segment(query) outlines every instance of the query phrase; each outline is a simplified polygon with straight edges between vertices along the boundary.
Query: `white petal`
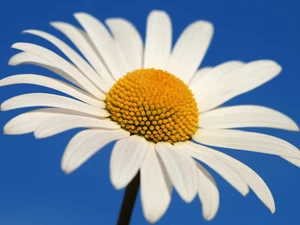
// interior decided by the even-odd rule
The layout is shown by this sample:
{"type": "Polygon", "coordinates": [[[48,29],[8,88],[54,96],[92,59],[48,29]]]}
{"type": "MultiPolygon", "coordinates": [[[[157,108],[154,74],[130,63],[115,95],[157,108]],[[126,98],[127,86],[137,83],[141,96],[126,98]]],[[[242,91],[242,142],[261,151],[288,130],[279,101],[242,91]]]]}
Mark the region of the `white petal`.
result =
{"type": "Polygon", "coordinates": [[[205,151],[212,155],[216,157],[220,160],[224,162],[228,165],[234,170],[238,172],[242,180],[244,180],[254,192],[258,197],[270,210],[273,214],[275,211],[275,205],[273,197],[271,192],[268,187],[262,179],[257,173],[247,166],[241,162],[223,153],[203,146],[199,146],[199,151],[205,151]]]}
{"type": "Polygon", "coordinates": [[[189,141],[178,143],[177,144],[176,142],[174,146],[182,151],[184,151],[191,156],[201,161],[206,164],[218,173],[230,184],[239,192],[244,196],[248,194],[249,190],[248,186],[247,185],[240,177],[237,171],[234,170],[233,171],[231,167],[224,162],[214,157],[210,154],[205,152],[206,151],[200,151],[198,150],[200,147],[193,143],[189,141]]]}
{"type": "Polygon", "coordinates": [[[90,43],[86,33],[80,29],[70,24],[62,22],[52,22],[51,25],[60,31],[69,38],[84,56],[98,73],[102,78],[105,83],[110,87],[112,87],[114,83],[114,79],[113,78],[109,72],[105,67],[104,63],[99,56],[98,56],[96,51],[90,43]]]}
{"type": "MultiPolygon", "coordinates": [[[[210,95],[207,94],[207,92],[212,92],[211,88],[215,88],[213,87],[216,83],[221,82],[221,81],[226,74],[244,65],[244,63],[240,61],[228,61],[217,66],[212,69],[204,76],[200,76],[200,78],[195,82],[190,85],[190,89],[191,89],[195,96],[196,100],[201,99],[209,98],[210,95]]],[[[200,109],[200,111],[204,111],[202,109],[202,105],[199,105],[200,109]]]]}
{"type": "Polygon", "coordinates": [[[37,56],[49,62],[53,65],[59,69],[63,71],[73,78],[84,87],[85,90],[94,95],[94,96],[102,99],[104,94],[89,80],[73,65],[55,53],[43,47],[34,44],[26,43],[16,43],[11,47],[13,48],[21,50],[37,56]]]}
{"type": "Polygon", "coordinates": [[[214,76],[205,76],[203,80],[200,80],[190,88],[197,91],[196,95],[195,97],[201,112],[207,111],[214,108],[231,99],[239,95],[254,89],[270,80],[279,74],[281,70],[281,68],[278,64],[273,61],[267,60],[259,60],[257,61],[251,62],[244,65],[228,72],[224,73],[222,71],[214,76]]]}
{"type": "Polygon", "coordinates": [[[44,120],[37,128],[34,133],[35,137],[38,138],[45,138],[71,129],[78,128],[91,128],[114,129],[119,129],[120,127],[118,124],[109,120],[106,120],[75,115],[56,115],[58,116],[51,117],[44,120]]]}
{"type": "Polygon", "coordinates": [[[127,62],[128,67],[129,71],[134,71],[134,70],[142,68],[143,50],[143,42],[141,37],[139,33],[132,23],[124,19],[118,18],[110,18],[105,21],[107,25],[112,33],[115,41],[118,45],[123,53],[124,56],[127,62]]]}
{"type": "Polygon", "coordinates": [[[295,131],[299,131],[299,127],[297,125],[292,119],[280,112],[266,107],[261,106],[249,105],[243,105],[239,106],[224,107],[205,112],[200,115],[199,126],[203,128],[215,129],[230,128],[253,127],[261,127],[276,128],[290,130],[295,131]]]}
{"type": "Polygon", "coordinates": [[[200,200],[202,204],[203,217],[207,220],[210,220],[214,218],[218,210],[219,206],[219,192],[215,181],[210,173],[202,166],[198,163],[196,161],[196,164],[198,168],[198,178],[199,182],[198,187],[198,195],[200,200]]]}
{"type": "Polygon", "coordinates": [[[168,180],[167,174],[163,166],[159,160],[156,152],[154,143],[149,143],[150,147],[147,152],[144,160],[141,166],[141,194],[142,208],[145,216],[148,222],[153,223],[157,222],[164,214],[168,208],[171,200],[172,187],[172,183],[168,180]]]}
{"type": "Polygon", "coordinates": [[[99,53],[106,64],[111,73],[116,80],[124,75],[128,72],[126,63],[124,57],[121,52],[119,48],[117,48],[111,36],[103,24],[98,20],[94,17],[88,14],[84,13],[76,13],[74,16],[83,27],[87,33],[89,37],[99,53]]]}
{"type": "Polygon", "coordinates": [[[102,79],[86,61],[75,51],[72,48],[62,41],[54,36],[45,32],[37,30],[26,30],[22,33],[27,33],[39,36],[49,41],[50,42],[63,52],[80,70],[85,76],[89,79],[101,90],[106,93],[109,91],[110,87],[106,85],[102,79]]]}
{"type": "Polygon", "coordinates": [[[34,131],[42,121],[52,116],[55,116],[55,114],[48,113],[44,112],[27,112],[29,113],[24,113],[15,117],[8,122],[4,127],[4,133],[7,134],[24,134],[29,133],[34,131]]]}
{"type": "Polygon", "coordinates": [[[193,75],[193,76],[189,82],[188,83],[189,87],[190,86],[194,83],[195,83],[200,79],[206,75],[212,70],[212,67],[205,67],[200,69],[193,75]]]}
{"type": "Polygon", "coordinates": [[[111,142],[117,140],[128,137],[130,133],[122,129],[112,131],[106,130],[90,129],[92,130],[85,130],[75,135],[71,140],[66,148],[62,158],[61,166],[63,171],[67,173],[70,173],[77,169],[98,151],[106,145],[111,142]]]}
{"type": "Polygon", "coordinates": [[[183,151],[177,149],[172,145],[166,142],[160,142],[156,144],[156,149],[161,159],[162,160],[170,178],[176,190],[183,200],[187,202],[191,202],[194,198],[197,192],[198,184],[198,174],[196,165],[193,159],[189,156],[183,151]]]}
{"type": "Polygon", "coordinates": [[[40,109],[24,113],[17,116],[13,118],[8,122],[6,124],[4,127],[4,133],[7,134],[24,134],[32,132],[34,132],[38,126],[40,124],[46,119],[60,114],[85,115],[74,111],[64,109],[56,108],[43,108],[45,109],[40,109]]]}
{"type": "Polygon", "coordinates": [[[300,151],[294,146],[286,141],[269,135],[252,132],[241,131],[235,130],[222,130],[202,129],[198,129],[192,138],[196,141],[203,144],[220,147],[233,149],[238,150],[244,150],[256,152],[276,155],[284,157],[288,157],[300,159],[300,151]]]}
{"type": "Polygon", "coordinates": [[[172,52],[166,68],[166,70],[178,77],[186,83],[188,83],[197,70],[203,59],[208,48],[213,35],[213,28],[212,24],[206,21],[196,21],[188,26],[182,33],[176,43],[172,52]]]}
{"type": "Polygon", "coordinates": [[[298,167],[300,167],[300,159],[285,157],[283,157],[283,158],[292,164],[298,167]]]}
{"type": "Polygon", "coordinates": [[[147,152],[151,147],[147,141],[142,137],[134,135],[125,139],[118,141],[115,145],[112,152],[110,160],[110,175],[111,181],[113,185],[116,189],[121,189],[125,187],[134,177],[138,172],[142,163],[147,152]]]}
{"type": "MultiPolygon", "coordinates": [[[[46,69],[53,72],[58,75],[75,85],[84,89],[82,85],[79,83],[72,77],[71,76],[55,66],[51,63],[35,55],[33,55],[27,52],[21,52],[11,57],[8,63],[9,65],[14,66],[25,64],[30,64],[38,66],[46,69]]],[[[104,94],[103,96],[99,96],[99,100],[100,99],[104,100],[105,98],[104,94]]]]}
{"type": "Polygon", "coordinates": [[[18,75],[15,75],[7,77],[1,80],[0,81],[0,86],[4,86],[16,84],[32,84],[47,87],[61,92],[85,102],[96,107],[104,108],[105,107],[105,103],[103,101],[96,99],[79,89],[71,85],[61,81],[48,77],[39,75],[31,74],[22,74],[18,75]]]}
{"type": "Polygon", "coordinates": [[[5,111],[15,109],[27,107],[43,106],[48,107],[55,107],[77,111],[91,115],[102,117],[108,117],[109,113],[104,109],[97,108],[79,101],[66,97],[52,94],[38,93],[33,93],[31,94],[25,94],[14,97],[7,100],[1,104],[1,110],[5,111]]]}
{"type": "Polygon", "coordinates": [[[148,16],[147,22],[146,39],[145,43],[144,62],[144,68],[148,68],[165,69],[168,60],[170,56],[171,49],[172,43],[172,27],[171,20],[169,16],[166,12],[154,10],[148,16]]]}

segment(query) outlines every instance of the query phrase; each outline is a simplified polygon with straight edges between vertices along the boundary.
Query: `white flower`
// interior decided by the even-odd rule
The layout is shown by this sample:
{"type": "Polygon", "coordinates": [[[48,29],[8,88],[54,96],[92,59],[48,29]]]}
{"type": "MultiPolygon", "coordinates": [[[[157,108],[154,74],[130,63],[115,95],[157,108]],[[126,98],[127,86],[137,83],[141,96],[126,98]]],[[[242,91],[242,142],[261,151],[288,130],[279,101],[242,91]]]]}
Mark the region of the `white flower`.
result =
{"type": "Polygon", "coordinates": [[[62,170],[70,174],[111,141],[117,141],[111,154],[110,169],[111,180],[115,188],[120,189],[125,187],[140,170],[142,208],[148,222],[156,222],[166,211],[170,203],[172,186],[185,202],[190,202],[198,195],[202,204],[204,218],[210,220],[215,216],[219,205],[219,194],[217,186],[211,175],[200,163],[204,163],[217,172],[244,196],[252,189],[258,197],[273,213],[275,206],[272,194],[262,179],[250,168],[233,158],[203,145],[222,147],[277,155],[300,167],[300,153],[298,149],[284,140],[264,134],[235,130],[230,128],[259,127],[277,128],[299,132],[298,126],[290,118],[279,112],[262,106],[248,105],[220,107],[224,102],[264,84],[280,73],[281,67],[272,60],[260,60],[247,63],[239,61],[229,61],[215,67],[197,70],[209,46],[213,33],[213,25],[205,21],[197,21],[188,26],[182,33],[171,51],[172,33],[171,20],[164,11],[152,11],[148,17],[145,47],[138,32],[129,21],[118,18],[112,18],[105,21],[110,31],[99,21],[86,13],[74,14],[85,31],[66,23],[56,22],[50,24],[67,36],[80,51],[84,58],[64,42],[48,33],[36,30],[27,30],[23,32],[39,36],[54,44],[66,56],[68,60],[45,48],[31,43],[16,43],[11,47],[23,51],[10,58],[9,65],[33,64],[43,67],[54,72],[66,81],[34,74],[23,74],[7,77],[0,81],[1,86],[24,83],[42,86],[56,90],[70,97],[53,94],[39,93],[24,94],[7,100],[1,106],[3,111],[27,107],[41,106],[46,107],[19,115],[8,122],[3,129],[6,134],[23,134],[33,132],[36,138],[45,138],[75,128],[88,128],[74,136],[69,143],[62,158],[62,170]]]}

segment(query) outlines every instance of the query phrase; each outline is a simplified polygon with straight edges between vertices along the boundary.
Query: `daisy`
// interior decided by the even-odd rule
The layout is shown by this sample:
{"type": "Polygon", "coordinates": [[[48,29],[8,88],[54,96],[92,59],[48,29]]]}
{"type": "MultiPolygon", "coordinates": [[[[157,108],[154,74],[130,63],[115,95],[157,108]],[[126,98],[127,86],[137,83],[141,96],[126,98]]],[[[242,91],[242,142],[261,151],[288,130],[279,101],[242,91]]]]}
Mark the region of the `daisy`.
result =
{"type": "Polygon", "coordinates": [[[208,67],[198,70],[213,36],[213,27],[211,23],[201,20],[193,22],[182,32],[172,50],[172,27],[170,18],[165,11],[152,11],[147,18],[146,40],[144,44],[137,30],[129,21],[119,18],[110,18],[105,21],[106,26],[89,14],[76,12],[75,17],[84,30],[67,23],[53,21],[52,26],[64,34],[76,47],[80,54],[54,35],[38,30],[27,30],[23,32],[38,36],[50,42],[60,50],[67,59],[44,47],[30,43],[16,43],[11,47],[23,51],[10,58],[9,65],[32,64],[40,66],[56,73],[63,80],[35,74],[20,74],[7,77],[0,81],[1,86],[16,84],[32,84],[49,88],[64,94],[34,93],[24,94],[8,99],[0,105],[3,111],[28,107],[44,107],[20,115],[10,120],[4,127],[5,134],[23,134],[33,132],[36,138],[45,138],[75,128],[86,128],[74,136],[67,146],[62,158],[61,166],[63,171],[68,174],[77,169],[98,151],[111,142],[116,141],[111,154],[110,163],[110,176],[113,186],[117,189],[122,189],[140,178],[142,207],[145,217],[152,224],[162,217],[170,204],[173,187],[185,202],[191,202],[197,195],[202,203],[203,218],[210,220],[216,215],[219,204],[219,192],[213,176],[202,166],[202,162],[217,172],[245,197],[250,188],[273,214],[276,207],[271,192],[262,179],[250,168],[241,162],[225,154],[206,146],[212,146],[277,155],[295,165],[300,167],[300,153],[298,149],[283,139],[259,133],[243,131],[231,128],[264,127],[300,131],[295,122],[285,115],[275,110],[263,106],[245,105],[221,107],[222,104],[269,81],[281,72],[281,66],[270,60],[259,60],[246,63],[239,61],[229,61],[212,68],[208,67]]]}

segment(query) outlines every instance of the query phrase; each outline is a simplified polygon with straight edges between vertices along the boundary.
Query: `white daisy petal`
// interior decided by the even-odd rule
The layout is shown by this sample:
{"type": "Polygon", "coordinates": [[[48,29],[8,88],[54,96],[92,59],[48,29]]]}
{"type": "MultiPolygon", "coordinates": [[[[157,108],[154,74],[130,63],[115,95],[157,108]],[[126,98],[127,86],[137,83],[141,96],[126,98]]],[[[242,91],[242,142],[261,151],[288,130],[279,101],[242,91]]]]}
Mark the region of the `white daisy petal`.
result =
{"type": "Polygon", "coordinates": [[[139,33],[132,23],[124,19],[118,18],[110,18],[105,21],[106,23],[113,35],[114,39],[121,49],[125,58],[126,59],[129,71],[134,71],[134,70],[142,68],[143,50],[143,42],[141,37],[139,33]]]}
{"type": "Polygon", "coordinates": [[[20,134],[24,134],[34,132],[36,129],[44,120],[60,114],[85,115],[78,112],[64,109],[56,108],[43,108],[45,109],[40,109],[24,113],[17,116],[13,118],[8,122],[5,124],[4,129],[4,133],[7,134],[13,134],[15,135],[20,134]]]}
{"type": "Polygon", "coordinates": [[[197,146],[193,143],[189,141],[185,141],[187,142],[181,142],[174,145],[175,147],[184,151],[191,156],[201,161],[206,164],[218,173],[230,184],[240,193],[244,196],[248,194],[249,190],[248,186],[247,185],[240,177],[237,171],[233,170],[230,166],[224,163],[223,161],[219,160],[215,157],[214,157],[210,154],[203,151],[198,151],[199,146],[197,146]]]}
{"type": "Polygon", "coordinates": [[[227,164],[231,166],[231,168],[239,173],[241,178],[245,181],[258,197],[270,210],[273,214],[275,211],[275,205],[273,197],[271,192],[268,187],[262,179],[257,173],[247,166],[241,162],[221,152],[202,146],[200,146],[199,151],[206,151],[218,158],[227,164]]]}
{"type": "Polygon", "coordinates": [[[110,87],[112,87],[114,83],[114,79],[106,68],[103,62],[91,45],[89,42],[89,38],[88,38],[86,33],[80,29],[70,24],[62,22],[52,22],[51,25],[55,28],[57,29],[69,38],[84,56],[98,73],[100,77],[102,77],[103,81],[110,87]]]}
{"type": "Polygon", "coordinates": [[[37,56],[49,62],[58,68],[71,76],[79,83],[83,86],[85,90],[94,95],[95,97],[102,98],[104,94],[89,80],[74,66],[70,63],[55,53],[43,47],[34,44],[26,43],[16,43],[11,47],[13,48],[24,51],[37,56]]]}
{"type": "Polygon", "coordinates": [[[37,128],[34,133],[35,137],[38,138],[44,138],[49,137],[68,130],[76,128],[91,128],[114,129],[118,129],[121,127],[118,124],[109,120],[106,120],[75,115],[56,115],[56,116],[45,119],[37,128]]]}
{"type": "Polygon", "coordinates": [[[114,41],[108,31],[102,23],[94,17],[88,14],[84,13],[76,13],[74,16],[83,27],[89,36],[89,37],[99,53],[106,64],[111,73],[114,77],[117,80],[123,76],[128,71],[126,63],[124,58],[119,49],[115,45],[114,41]]]}
{"type": "Polygon", "coordinates": [[[154,68],[165,69],[168,59],[169,59],[172,45],[172,27],[171,20],[169,16],[166,12],[154,10],[149,15],[147,21],[147,25],[145,45],[144,60],[144,68],[154,68]]]}
{"type": "Polygon", "coordinates": [[[116,189],[121,189],[127,186],[128,184],[134,177],[138,172],[140,168],[146,154],[148,150],[151,150],[151,147],[147,141],[142,137],[135,135],[133,135],[125,139],[118,141],[115,145],[112,152],[110,160],[110,175],[111,181],[113,185],[116,189]]]}
{"type": "Polygon", "coordinates": [[[198,163],[196,161],[196,164],[198,168],[198,182],[199,180],[198,189],[198,195],[202,205],[203,217],[207,220],[212,220],[215,216],[218,210],[219,206],[219,192],[215,181],[211,174],[202,166],[198,163]]]}
{"type": "Polygon", "coordinates": [[[223,162],[226,166],[230,168],[237,173],[242,180],[251,188],[263,203],[269,208],[273,214],[275,210],[275,205],[273,197],[269,189],[265,183],[258,174],[257,174],[250,168],[244,164],[237,160],[225,154],[207,147],[190,142],[186,146],[188,151],[193,155],[197,156],[202,155],[206,155],[219,161],[223,162]]]}
{"type": "Polygon", "coordinates": [[[35,35],[45,39],[54,45],[64,53],[78,68],[87,78],[91,80],[93,84],[94,84],[101,90],[106,93],[109,91],[110,87],[106,85],[102,79],[86,61],[75,51],[72,48],[62,41],[54,36],[48,33],[42,31],[36,30],[26,30],[22,33],[27,33],[35,35]]]}
{"type": "Polygon", "coordinates": [[[104,102],[98,99],[96,99],[79,89],[71,85],[61,81],[48,77],[39,75],[31,74],[22,74],[18,75],[13,75],[0,80],[0,86],[4,86],[16,84],[32,84],[41,86],[53,89],[61,92],[85,102],[96,107],[100,107],[103,108],[104,106],[104,102]]]}
{"type": "Polygon", "coordinates": [[[222,130],[202,129],[198,129],[192,138],[196,141],[203,144],[208,145],[239,150],[244,150],[256,152],[276,155],[280,156],[300,159],[300,151],[294,146],[286,141],[269,135],[252,132],[241,131],[237,130],[222,130]]]}
{"type": "Polygon", "coordinates": [[[85,130],[79,133],[73,137],[66,148],[62,158],[61,166],[63,171],[67,173],[70,173],[77,169],[99,150],[109,143],[113,141],[128,137],[130,133],[122,129],[113,131],[92,129],[93,130],[85,130]]]}
{"type": "Polygon", "coordinates": [[[193,85],[193,83],[196,83],[199,79],[203,79],[201,78],[208,74],[208,72],[209,72],[214,68],[210,67],[205,67],[200,69],[193,75],[193,76],[189,82],[188,83],[189,86],[193,85]]]}
{"type": "Polygon", "coordinates": [[[300,159],[295,158],[283,157],[283,158],[292,164],[298,167],[300,167],[300,159]]]}
{"type": "Polygon", "coordinates": [[[239,95],[254,89],[270,80],[279,74],[281,70],[281,68],[278,64],[273,61],[269,60],[260,60],[251,62],[244,65],[228,72],[224,73],[222,71],[214,76],[205,76],[203,80],[200,80],[190,88],[193,90],[197,90],[195,97],[201,112],[207,111],[214,108],[231,99],[239,95]]]}
{"type": "Polygon", "coordinates": [[[168,208],[171,200],[172,184],[169,180],[167,176],[166,172],[163,166],[159,160],[156,152],[154,143],[149,143],[149,148],[147,152],[144,160],[141,166],[141,194],[142,208],[145,216],[148,222],[153,223],[157,222],[164,214],[168,208]]]}
{"type": "Polygon", "coordinates": [[[213,28],[212,24],[206,21],[196,21],[188,26],[182,33],[176,43],[172,52],[166,68],[168,72],[169,72],[177,76],[186,83],[190,82],[189,81],[197,70],[202,61],[211,41],[213,33],[213,28]]]}
{"type": "MultiPolygon", "coordinates": [[[[84,89],[82,85],[79,83],[72,77],[71,76],[55,66],[51,63],[35,55],[33,55],[27,52],[21,52],[11,57],[8,63],[9,65],[14,66],[25,64],[30,64],[38,66],[46,69],[53,72],[58,75],[75,85],[83,89],[84,89]]],[[[103,95],[98,98],[103,100],[105,96],[103,95]]]]}
{"type": "Polygon", "coordinates": [[[29,107],[43,106],[48,107],[54,107],[73,110],[77,111],[91,115],[102,117],[108,117],[109,113],[104,109],[98,108],[70,98],[62,96],[52,94],[38,93],[34,93],[30,94],[25,94],[13,97],[5,101],[1,104],[1,110],[5,111],[15,109],[29,107]]]}
{"type": "MultiPolygon", "coordinates": [[[[201,76],[197,81],[191,84],[189,88],[191,89],[195,96],[196,100],[200,99],[198,100],[209,98],[210,94],[209,96],[207,93],[212,91],[210,87],[221,81],[225,75],[226,74],[244,65],[244,63],[240,61],[230,61],[223,63],[211,69],[205,76],[201,76]]],[[[199,105],[200,111],[204,111],[202,109],[202,105],[199,105]]]]}
{"type": "Polygon", "coordinates": [[[55,114],[40,112],[27,112],[29,113],[24,113],[15,117],[5,124],[4,129],[4,133],[7,134],[13,134],[15,135],[20,134],[24,134],[32,132],[36,129],[41,122],[48,118],[52,116],[55,116],[55,114]]]}
{"type": "Polygon", "coordinates": [[[207,112],[201,113],[199,120],[199,126],[203,128],[216,129],[230,128],[253,127],[263,127],[276,128],[290,130],[295,131],[299,131],[299,127],[297,125],[292,119],[278,111],[265,107],[261,106],[249,105],[243,105],[241,106],[234,106],[219,108],[207,112]]]}
{"type": "Polygon", "coordinates": [[[162,160],[170,178],[176,190],[183,200],[187,202],[191,202],[194,198],[197,192],[198,184],[198,174],[196,165],[192,158],[183,152],[177,149],[172,145],[167,142],[158,142],[156,145],[156,149],[161,159],[162,160]]]}

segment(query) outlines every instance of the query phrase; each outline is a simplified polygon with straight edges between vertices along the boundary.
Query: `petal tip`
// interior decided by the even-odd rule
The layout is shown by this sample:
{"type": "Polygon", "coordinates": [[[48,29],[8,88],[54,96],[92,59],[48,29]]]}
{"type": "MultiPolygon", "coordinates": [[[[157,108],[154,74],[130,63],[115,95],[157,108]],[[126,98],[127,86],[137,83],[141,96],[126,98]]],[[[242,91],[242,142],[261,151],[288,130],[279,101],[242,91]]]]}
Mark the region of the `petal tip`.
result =
{"type": "Polygon", "coordinates": [[[274,214],[276,210],[274,209],[276,208],[270,210],[272,214],[274,214]]]}
{"type": "Polygon", "coordinates": [[[84,12],[77,12],[73,14],[75,18],[79,20],[80,18],[90,16],[88,13],[84,12]]]}
{"type": "Polygon", "coordinates": [[[110,178],[112,186],[117,190],[119,190],[123,188],[121,184],[121,182],[118,182],[111,171],[111,168],[110,171],[110,178]]]}
{"type": "Polygon", "coordinates": [[[15,65],[13,59],[11,57],[8,62],[8,65],[11,66],[15,65]]]}
{"type": "Polygon", "coordinates": [[[276,62],[276,66],[277,74],[279,74],[282,70],[282,66],[277,63],[276,62]]]}
{"type": "Polygon", "coordinates": [[[57,29],[59,29],[61,26],[62,25],[66,24],[63,22],[55,21],[53,21],[49,23],[50,25],[51,26],[57,29]]]}
{"type": "Polygon", "coordinates": [[[269,206],[267,206],[271,213],[272,214],[274,214],[276,210],[274,201],[273,204],[269,206]]]}
{"type": "Polygon", "coordinates": [[[203,20],[198,20],[194,22],[190,25],[194,26],[198,26],[202,28],[203,27],[207,29],[212,33],[213,33],[214,29],[213,23],[209,21],[203,20]]]}
{"type": "Polygon", "coordinates": [[[52,21],[48,23],[50,24],[50,25],[54,27],[60,23],[56,21],[52,21]]]}
{"type": "Polygon", "coordinates": [[[62,158],[61,167],[62,171],[67,175],[73,172],[75,170],[73,169],[68,165],[69,164],[64,161],[64,157],[62,158]]]}
{"type": "Polygon", "coordinates": [[[168,13],[166,11],[158,9],[153,9],[155,10],[151,10],[149,14],[149,15],[156,14],[167,15],[168,17],[168,13]]]}
{"type": "Polygon", "coordinates": [[[116,17],[112,18],[109,18],[105,19],[105,23],[108,24],[114,23],[116,21],[123,21],[123,19],[121,18],[116,17]]]}
{"type": "Polygon", "coordinates": [[[15,43],[11,45],[11,48],[16,48],[17,44],[18,43],[15,43]]]}
{"type": "Polygon", "coordinates": [[[249,187],[247,185],[248,188],[244,190],[241,192],[240,192],[243,197],[246,197],[248,195],[249,191],[249,187]]]}
{"type": "Polygon", "coordinates": [[[119,183],[112,181],[111,182],[113,186],[116,190],[120,190],[124,188],[124,185],[122,185],[119,183]]]}
{"type": "Polygon", "coordinates": [[[207,214],[203,214],[203,216],[204,220],[209,221],[211,221],[215,216],[215,212],[214,214],[208,213],[207,214]]]}
{"type": "Polygon", "coordinates": [[[24,30],[20,33],[23,34],[31,33],[33,31],[31,29],[28,29],[24,30]]]}
{"type": "Polygon", "coordinates": [[[195,198],[197,194],[196,190],[195,193],[185,193],[184,196],[181,194],[180,195],[182,199],[185,203],[191,203],[195,198]]]}
{"type": "Polygon", "coordinates": [[[35,131],[34,133],[34,137],[37,139],[41,139],[44,138],[43,134],[39,132],[35,131]]]}
{"type": "Polygon", "coordinates": [[[5,106],[6,105],[5,102],[1,104],[0,109],[2,111],[6,111],[7,110],[5,106]]]}
{"type": "Polygon", "coordinates": [[[62,167],[62,171],[67,175],[69,175],[69,174],[73,172],[69,169],[65,169],[67,168],[63,169],[62,167]]]}
{"type": "Polygon", "coordinates": [[[7,135],[8,134],[13,134],[13,131],[9,125],[10,124],[6,124],[3,129],[3,134],[7,135]]]}
{"type": "Polygon", "coordinates": [[[14,66],[18,65],[18,62],[16,62],[16,57],[21,53],[17,54],[13,56],[9,59],[8,64],[10,66],[14,66]]]}
{"type": "Polygon", "coordinates": [[[15,43],[11,46],[11,48],[19,50],[21,50],[20,47],[23,46],[21,45],[25,43],[19,42],[15,43]]]}
{"type": "Polygon", "coordinates": [[[152,10],[148,15],[148,19],[152,17],[164,17],[164,19],[167,19],[170,23],[171,21],[171,19],[169,15],[166,11],[160,10],[152,10]]]}
{"type": "Polygon", "coordinates": [[[271,67],[275,70],[276,70],[276,75],[278,75],[282,70],[282,66],[276,62],[277,61],[266,59],[262,59],[264,60],[257,60],[252,62],[262,63],[262,62],[271,67]]]}
{"type": "MultiPolygon", "coordinates": [[[[297,123],[294,123],[292,129],[292,131],[299,132],[300,131],[299,127],[297,123]]],[[[0,81],[0,87],[1,85],[1,79],[0,81]]]]}
{"type": "Polygon", "coordinates": [[[154,224],[155,223],[160,219],[162,215],[159,216],[150,214],[149,215],[145,215],[146,219],[150,224],[154,224]]]}

